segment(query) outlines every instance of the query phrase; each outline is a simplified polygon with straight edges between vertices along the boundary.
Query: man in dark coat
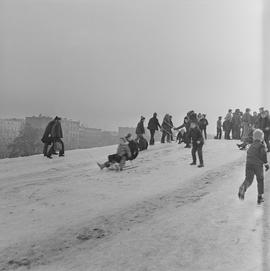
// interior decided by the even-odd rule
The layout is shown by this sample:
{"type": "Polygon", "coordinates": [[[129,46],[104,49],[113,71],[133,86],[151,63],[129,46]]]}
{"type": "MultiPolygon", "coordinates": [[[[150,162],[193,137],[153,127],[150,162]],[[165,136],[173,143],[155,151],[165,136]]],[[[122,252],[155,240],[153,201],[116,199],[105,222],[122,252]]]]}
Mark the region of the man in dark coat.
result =
{"type": "Polygon", "coordinates": [[[238,139],[238,141],[241,137],[241,119],[240,110],[238,109],[237,108],[233,114],[232,121],[232,138],[234,139],[238,139]]]}
{"type": "Polygon", "coordinates": [[[48,148],[48,146],[52,144],[52,136],[51,138],[52,127],[54,126],[55,120],[51,120],[53,121],[50,121],[46,127],[45,131],[44,132],[43,136],[41,140],[44,144],[43,151],[44,156],[47,156],[48,148]]]}
{"type": "Polygon", "coordinates": [[[202,150],[204,143],[204,139],[201,131],[196,122],[192,121],[191,123],[190,130],[188,136],[192,141],[192,156],[193,162],[189,165],[196,165],[196,153],[198,152],[199,159],[200,163],[198,166],[199,168],[204,167],[203,155],[202,150]]]}
{"type": "Polygon", "coordinates": [[[207,115],[203,114],[201,119],[199,121],[199,127],[204,135],[204,138],[207,139],[207,131],[206,131],[208,124],[209,124],[207,118],[206,120],[206,116],[207,115]]]}
{"type": "Polygon", "coordinates": [[[154,145],[155,141],[154,136],[155,136],[155,132],[158,131],[159,128],[161,128],[161,126],[158,119],[157,118],[157,113],[154,113],[152,118],[149,121],[148,126],[147,128],[149,129],[151,137],[150,141],[150,145],[154,145]]]}
{"type": "Polygon", "coordinates": [[[51,137],[53,145],[52,146],[49,151],[47,155],[48,158],[53,158],[51,157],[56,148],[57,144],[60,144],[61,146],[59,154],[60,158],[62,156],[64,156],[64,144],[62,140],[63,136],[63,134],[61,124],[61,118],[57,117],[55,117],[53,127],[52,125],[51,133],[51,137]]]}

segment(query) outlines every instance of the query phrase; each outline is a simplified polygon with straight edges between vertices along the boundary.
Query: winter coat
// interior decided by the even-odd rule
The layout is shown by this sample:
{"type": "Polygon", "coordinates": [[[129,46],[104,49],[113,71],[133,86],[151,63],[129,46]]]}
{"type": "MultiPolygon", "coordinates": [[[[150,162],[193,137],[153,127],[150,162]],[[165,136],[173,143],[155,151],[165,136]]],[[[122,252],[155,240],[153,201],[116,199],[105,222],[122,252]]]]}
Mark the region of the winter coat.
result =
{"type": "Polygon", "coordinates": [[[267,163],[267,154],[266,149],[263,143],[257,140],[253,143],[251,144],[247,152],[247,156],[246,163],[248,165],[253,165],[262,166],[267,163]]]}
{"type": "Polygon", "coordinates": [[[263,118],[263,125],[262,129],[264,133],[270,133],[270,120],[267,116],[266,118],[263,118]]]}
{"type": "Polygon", "coordinates": [[[245,112],[242,118],[242,122],[245,122],[249,124],[252,124],[252,118],[251,114],[246,112],[246,114],[245,112]]]}
{"type": "Polygon", "coordinates": [[[240,127],[241,125],[241,118],[240,114],[236,113],[234,113],[232,119],[233,128],[234,127],[240,127]]]}
{"type": "Polygon", "coordinates": [[[196,128],[190,129],[188,136],[189,139],[193,139],[192,140],[193,145],[202,145],[204,144],[204,140],[201,130],[200,131],[199,127],[194,127],[196,128]]]}
{"type": "Polygon", "coordinates": [[[137,126],[136,130],[136,134],[138,135],[142,135],[145,134],[145,130],[143,121],[140,121],[137,126]]]}
{"type": "Polygon", "coordinates": [[[122,142],[118,145],[117,154],[118,155],[121,157],[126,156],[129,158],[131,158],[132,157],[131,152],[131,151],[127,142],[122,142]]]}
{"type": "Polygon", "coordinates": [[[61,125],[61,123],[56,121],[52,127],[51,134],[52,138],[55,139],[63,138],[63,133],[61,125]]]}
{"type": "Polygon", "coordinates": [[[146,127],[150,130],[158,131],[158,128],[161,128],[160,124],[157,118],[155,117],[153,117],[149,120],[148,127],[146,127]]]}
{"type": "Polygon", "coordinates": [[[208,125],[208,120],[205,118],[203,118],[199,120],[199,126],[201,130],[206,129],[206,128],[208,125]]]}
{"type": "Polygon", "coordinates": [[[41,141],[44,143],[51,144],[52,140],[52,138],[51,134],[53,126],[55,123],[55,121],[53,120],[49,122],[48,125],[47,125],[42,138],[41,141]]]}
{"type": "Polygon", "coordinates": [[[217,129],[222,129],[222,122],[223,121],[219,120],[217,122],[217,129]]]}
{"type": "Polygon", "coordinates": [[[131,153],[131,157],[127,160],[132,160],[136,159],[139,153],[138,143],[133,140],[132,140],[130,141],[129,141],[128,145],[131,153]]]}
{"type": "Polygon", "coordinates": [[[225,121],[227,121],[231,122],[232,120],[232,113],[228,112],[225,118],[225,121]]]}
{"type": "Polygon", "coordinates": [[[170,115],[166,115],[164,118],[162,125],[161,125],[164,130],[167,131],[171,131],[172,127],[173,129],[173,124],[169,116],[170,115]]]}

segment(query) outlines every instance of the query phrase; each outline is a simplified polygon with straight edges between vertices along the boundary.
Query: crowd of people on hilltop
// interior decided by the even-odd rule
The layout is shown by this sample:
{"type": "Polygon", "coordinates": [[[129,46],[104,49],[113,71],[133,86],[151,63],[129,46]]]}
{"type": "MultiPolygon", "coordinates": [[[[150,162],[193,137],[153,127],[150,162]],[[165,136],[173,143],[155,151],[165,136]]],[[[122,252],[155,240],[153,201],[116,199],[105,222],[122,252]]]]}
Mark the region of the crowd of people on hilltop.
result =
{"type": "Polygon", "coordinates": [[[241,150],[245,150],[248,145],[252,143],[253,139],[253,132],[255,129],[259,129],[263,131],[264,135],[264,139],[268,152],[270,152],[270,146],[269,142],[270,138],[270,118],[269,111],[261,107],[258,112],[255,111],[251,113],[251,109],[247,108],[244,113],[239,109],[236,109],[233,113],[233,109],[229,109],[227,113],[223,122],[222,121],[222,117],[219,117],[217,121],[217,132],[216,139],[222,139],[222,133],[224,130],[224,139],[228,140],[233,139],[237,140],[241,140],[242,142],[241,144],[237,144],[241,150]]]}
{"type": "Polygon", "coordinates": [[[113,167],[117,164],[119,170],[123,170],[126,161],[135,159],[138,155],[139,151],[143,151],[148,148],[148,144],[153,145],[155,144],[155,133],[160,130],[161,134],[161,143],[164,144],[165,142],[170,143],[175,140],[173,131],[179,131],[176,140],[179,144],[186,143],[185,148],[192,148],[192,161],[191,165],[197,165],[197,159],[196,155],[198,154],[199,159],[199,163],[198,167],[204,167],[203,154],[203,150],[204,140],[207,139],[207,131],[208,121],[205,114],[197,114],[193,111],[189,111],[184,119],[183,124],[178,127],[175,127],[172,120],[172,116],[169,114],[165,115],[161,124],[160,123],[157,117],[157,113],[153,114],[148,123],[147,128],[150,133],[150,141],[148,142],[145,136],[146,132],[145,123],[146,118],[142,116],[139,121],[136,128],[136,137],[133,141],[131,133],[121,138],[116,153],[108,156],[108,160],[103,163],[98,163],[98,165],[101,169],[113,167]]]}

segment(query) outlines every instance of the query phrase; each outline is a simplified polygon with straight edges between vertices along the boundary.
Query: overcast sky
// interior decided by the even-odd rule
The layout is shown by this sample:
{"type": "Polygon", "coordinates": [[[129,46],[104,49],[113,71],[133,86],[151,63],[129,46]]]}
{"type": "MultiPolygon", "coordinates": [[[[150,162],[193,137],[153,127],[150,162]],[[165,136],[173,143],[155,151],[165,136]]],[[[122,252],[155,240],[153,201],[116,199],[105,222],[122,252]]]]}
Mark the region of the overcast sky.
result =
{"type": "Polygon", "coordinates": [[[141,114],[149,118],[156,110],[161,120],[166,112],[173,114],[175,124],[180,125],[186,111],[193,109],[207,114],[214,130],[217,115],[225,115],[228,108],[243,108],[247,106],[257,110],[261,101],[261,23],[262,5],[260,0],[74,0],[0,0],[0,118],[9,117],[32,116],[40,113],[46,115],[58,115],[78,120],[92,127],[114,130],[119,126],[135,126],[141,114]]]}

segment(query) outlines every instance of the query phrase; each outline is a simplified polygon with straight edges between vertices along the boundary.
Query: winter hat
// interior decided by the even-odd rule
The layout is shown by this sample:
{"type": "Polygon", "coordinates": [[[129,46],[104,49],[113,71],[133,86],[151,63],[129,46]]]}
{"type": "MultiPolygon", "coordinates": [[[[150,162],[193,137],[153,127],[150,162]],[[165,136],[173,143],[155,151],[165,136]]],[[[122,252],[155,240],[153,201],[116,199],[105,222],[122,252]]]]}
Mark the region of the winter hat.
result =
{"type": "Polygon", "coordinates": [[[264,134],[262,130],[258,129],[256,129],[253,133],[253,140],[256,141],[256,140],[263,141],[264,139],[264,134]]]}
{"type": "Polygon", "coordinates": [[[130,139],[132,136],[132,134],[130,133],[128,133],[125,138],[128,139],[130,139]]]}

